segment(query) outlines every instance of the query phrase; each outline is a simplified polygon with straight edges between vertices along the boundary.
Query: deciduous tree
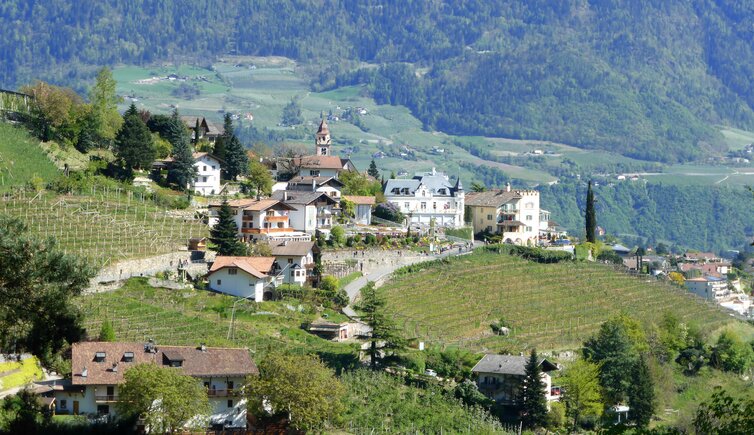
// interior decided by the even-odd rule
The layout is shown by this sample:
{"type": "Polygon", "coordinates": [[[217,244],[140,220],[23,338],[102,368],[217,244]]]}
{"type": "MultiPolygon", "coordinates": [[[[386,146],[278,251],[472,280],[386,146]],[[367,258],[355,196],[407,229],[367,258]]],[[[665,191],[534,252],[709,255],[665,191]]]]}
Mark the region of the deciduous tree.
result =
{"type": "Polygon", "coordinates": [[[260,374],[249,378],[247,384],[247,397],[250,411],[258,415],[264,415],[269,406],[273,413],[286,416],[294,428],[305,431],[321,429],[325,423],[336,419],[343,410],[342,400],[345,390],[341,383],[335,376],[333,371],[322,363],[316,356],[307,355],[299,356],[273,353],[267,356],[259,365],[260,374]]]}
{"type": "Polygon", "coordinates": [[[249,192],[253,192],[257,195],[265,195],[269,196],[272,192],[273,180],[270,172],[266,166],[257,159],[250,159],[248,166],[248,174],[244,184],[249,192]]]}
{"type": "Polygon", "coordinates": [[[109,68],[105,67],[98,72],[95,84],[90,92],[89,98],[91,102],[93,112],[98,122],[98,136],[108,142],[112,142],[124,122],[118,113],[117,106],[120,100],[116,93],[116,82],[109,68]]]}
{"type": "Polygon", "coordinates": [[[571,418],[573,427],[576,428],[583,417],[596,417],[600,415],[603,407],[600,393],[599,374],[599,366],[581,359],[573,363],[565,372],[561,381],[564,391],[562,399],[566,406],[567,415],[571,418]]]}
{"type": "Polygon", "coordinates": [[[115,404],[118,411],[127,418],[131,417],[140,416],[145,419],[145,424],[155,433],[172,433],[182,429],[187,425],[198,429],[206,427],[207,418],[211,411],[206,391],[197,379],[180,373],[173,368],[163,367],[150,363],[143,363],[127,369],[124,374],[124,382],[119,388],[119,401],[115,404]]]}

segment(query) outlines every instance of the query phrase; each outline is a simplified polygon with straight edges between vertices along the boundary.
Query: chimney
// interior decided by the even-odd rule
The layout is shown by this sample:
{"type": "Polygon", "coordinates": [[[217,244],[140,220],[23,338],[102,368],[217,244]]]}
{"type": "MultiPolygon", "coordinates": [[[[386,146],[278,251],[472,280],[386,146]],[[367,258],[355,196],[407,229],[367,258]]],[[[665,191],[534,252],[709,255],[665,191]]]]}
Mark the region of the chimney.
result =
{"type": "Polygon", "coordinates": [[[118,363],[116,362],[114,362],[112,366],[111,371],[117,373],[118,371],[118,363]]]}
{"type": "Polygon", "coordinates": [[[511,190],[511,185],[510,183],[506,183],[505,187],[505,191],[508,192],[512,191],[511,190]]]}
{"type": "Polygon", "coordinates": [[[288,193],[287,191],[283,191],[283,200],[284,202],[288,200],[288,193]]]}
{"type": "Polygon", "coordinates": [[[81,373],[81,377],[82,377],[86,378],[88,375],[88,371],[86,367],[84,367],[81,373]]]}
{"type": "Polygon", "coordinates": [[[200,343],[200,347],[199,348],[202,352],[206,352],[207,350],[205,343],[200,343]]]}

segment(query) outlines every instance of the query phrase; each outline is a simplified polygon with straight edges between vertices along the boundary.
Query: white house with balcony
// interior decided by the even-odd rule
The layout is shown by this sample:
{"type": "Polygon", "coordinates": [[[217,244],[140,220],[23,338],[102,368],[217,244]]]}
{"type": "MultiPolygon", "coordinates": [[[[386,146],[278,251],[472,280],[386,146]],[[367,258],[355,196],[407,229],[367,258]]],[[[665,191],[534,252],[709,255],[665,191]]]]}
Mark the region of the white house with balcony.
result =
{"type": "MultiPolygon", "coordinates": [[[[272,199],[240,199],[227,202],[231,208],[238,231],[239,239],[246,241],[258,240],[267,241],[311,241],[311,235],[294,229],[290,225],[290,214],[296,209],[278,200],[272,199]]],[[[217,203],[209,205],[209,226],[213,227],[218,221],[218,214],[221,204],[217,203]]]]}
{"type": "MultiPolygon", "coordinates": [[[[503,405],[515,405],[522,382],[525,377],[525,367],[529,358],[525,356],[487,354],[473,367],[472,372],[476,377],[476,382],[480,392],[489,398],[503,405]]],[[[559,370],[559,366],[543,358],[539,363],[542,373],[542,379],[545,385],[542,393],[548,402],[560,400],[560,387],[552,387],[552,380],[549,372],[559,370]]]]}
{"type": "Polygon", "coordinates": [[[693,278],[685,280],[685,285],[688,291],[708,300],[719,301],[723,300],[732,296],[732,293],[728,287],[727,279],[710,276],[702,276],[704,277],[693,278]]]}
{"type": "Polygon", "coordinates": [[[304,285],[308,277],[312,276],[315,265],[314,254],[319,252],[317,247],[314,242],[298,242],[277,241],[269,243],[275,262],[273,266],[273,272],[280,276],[283,283],[292,284],[304,285]]]}
{"type": "Polygon", "coordinates": [[[420,224],[429,225],[433,219],[436,226],[456,228],[464,226],[464,202],[465,194],[459,178],[453,184],[445,174],[437,172],[433,168],[431,172],[419,173],[410,179],[391,179],[386,182],[384,193],[387,201],[397,206],[407,218],[411,224],[420,224]]]}
{"type": "Polygon", "coordinates": [[[286,190],[273,192],[272,198],[291,208],[290,215],[290,225],[297,230],[307,233],[313,233],[317,230],[329,230],[332,226],[335,215],[339,210],[339,202],[325,192],[311,191],[296,191],[286,190]]]}
{"type": "Polygon", "coordinates": [[[212,195],[219,194],[221,187],[220,178],[222,161],[214,155],[204,152],[192,153],[195,160],[194,166],[196,169],[196,175],[194,183],[194,189],[195,193],[203,195],[212,195]]]}
{"type": "Polygon", "coordinates": [[[46,382],[40,384],[43,396],[52,397],[56,414],[99,416],[117,416],[116,404],[119,400],[120,387],[124,381],[124,372],[135,365],[147,363],[170,368],[192,377],[205,388],[211,405],[210,426],[216,428],[246,428],[246,401],[242,391],[247,376],[260,374],[247,349],[235,348],[216,348],[203,346],[158,346],[153,343],[97,342],[82,342],[71,345],[71,379],[59,381],[53,384],[46,382]]]}
{"type": "Polygon", "coordinates": [[[466,204],[469,215],[467,219],[471,222],[475,233],[482,233],[497,234],[501,236],[504,243],[535,246],[537,245],[542,225],[541,220],[539,191],[533,190],[513,190],[508,184],[504,190],[495,189],[483,192],[470,192],[466,197],[466,204]]]}

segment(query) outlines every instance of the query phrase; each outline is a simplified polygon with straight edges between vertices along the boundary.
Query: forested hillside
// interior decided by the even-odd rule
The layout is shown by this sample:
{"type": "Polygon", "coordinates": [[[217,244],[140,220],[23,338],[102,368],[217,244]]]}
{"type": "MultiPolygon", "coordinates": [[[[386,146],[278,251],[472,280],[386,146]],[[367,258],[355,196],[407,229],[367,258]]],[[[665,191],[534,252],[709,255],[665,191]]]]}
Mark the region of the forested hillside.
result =
{"type": "Polygon", "coordinates": [[[315,73],[313,88],[322,89],[353,82],[367,82],[378,101],[408,106],[427,126],[451,133],[554,140],[583,147],[613,150],[640,159],[670,162],[693,160],[724,149],[716,123],[754,129],[754,87],[749,79],[754,75],[754,3],[737,0],[573,0],[553,2],[548,0],[383,1],[253,1],[207,0],[67,2],[56,0],[25,1],[9,0],[0,4],[0,86],[14,88],[37,77],[82,88],[97,66],[116,63],[143,64],[171,61],[209,64],[210,60],[226,54],[285,55],[309,64],[315,73]],[[381,66],[359,70],[359,61],[381,66]]]}
{"type": "MultiPolygon", "coordinates": [[[[609,234],[632,240],[631,235],[638,236],[653,246],[662,241],[675,243],[682,247],[719,251],[725,249],[739,249],[750,243],[750,237],[754,232],[754,202],[749,191],[724,187],[694,186],[674,186],[637,182],[595,187],[595,193],[598,225],[603,227],[609,234]]],[[[586,191],[586,183],[578,184],[568,182],[550,186],[541,186],[541,206],[550,211],[558,223],[567,228],[575,235],[583,234],[586,191]]]]}

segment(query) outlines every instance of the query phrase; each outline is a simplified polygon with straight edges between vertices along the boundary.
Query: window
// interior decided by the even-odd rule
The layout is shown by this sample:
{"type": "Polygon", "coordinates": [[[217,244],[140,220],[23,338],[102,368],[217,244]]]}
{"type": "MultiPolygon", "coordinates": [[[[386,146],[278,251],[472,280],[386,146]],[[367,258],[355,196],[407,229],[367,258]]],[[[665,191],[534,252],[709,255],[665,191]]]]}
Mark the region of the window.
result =
{"type": "Polygon", "coordinates": [[[321,147],[321,154],[323,155],[327,155],[327,148],[325,147],[321,147]]]}
{"type": "Polygon", "coordinates": [[[532,227],[528,226],[525,227],[527,232],[531,232],[532,231],[532,227]]]}
{"type": "Polygon", "coordinates": [[[106,357],[106,353],[104,352],[96,352],[95,355],[94,361],[97,362],[104,362],[104,361],[106,357]]]}
{"type": "Polygon", "coordinates": [[[433,201],[433,209],[436,210],[437,208],[437,203],[433,201]]]}
{"type": "Polygon", "coordinates": [[[203,167],[203,171],[206,172],[207,171],[207,167],[205,164],[203,167]]]}
{"type": "Polygon", "coordinates": [[[108,415],[109,413],[109,405],[98,405],[97,408],[97,413],[100,415],[108,415]]]}
{"type": "Polygon", "coordinates": [[[227,389],[229,390],[233,390],[234,386],[234,382],[232,381],[228,381],[227,384],[227,389]]]}
{"type": "Polygon", "coordinates": [[[60,399],[60,409],[67,409],[67,401],[66,399],[62,399],[61,401],[60,399]]]}
{"type": "Polygon", "coordinates": [[[289,264],[293,264],[293,259],[287,259],[287,263],[289,264]]]}
{"type": "Polygon", "coordinates": [[[427,206],[426,202],[421,202],[420,206],[422,210],[426,210],[426,204],[427,206]]]}
{"type": "Polygon", "coordinates": [[[178,360],[171,360],[170,363],[170,367],[182,367],[182,362],[184,361],[178,360]]]}
{"type": "Polygon", "coordinates": [[[210,388],[210,382],[206,381],[204,382],[203,383],[204,387],[209,390],[210,388]]]}
{"type": "Polygon", "coordinates": [[[232,399],[227,401],[227,406],[228,408],[232,408],[233,406],[233,401],[232,399]]]}
{"type": "Polygon", "coordinates": [[[228,274],[231,275],[237,275],[237,269],[235,268],[229,268],[228,270],[228,274]]]}
{"type": "Polygon", "coordinates": [[[318,170],[311,170],[309,171],[311,176],[318,176],[320,175],[320,171],[318,170]]]}
{"type": "Polygon", "coordinates": [[[487,216],[487,220],[491,220],[493,219],[493,215],[489,214],[487,216]]]}
{"type": "Polygon", "coordinates": [[[217,281],[217,285],[221,285],[221,281],[219,278],[217,281]]]}
{"type": "Polygon", "coordinates": [[[409,209],[410,205],[410,203],[409,202],[405,202],[404,204],[404,208],[407,209],[409,209]]]}
{"type": "Polygon", "coordinates": [[[532,215],[527,215],[526,218],[527,221],[531,221],[533,219],[532,215]]]}
{"type": "Polygon", "coordinates": [[[132,352],[125,352],[123,357],[123,361],[126,362],[133,362],[134,358],[134,353],[132,352]]]}

